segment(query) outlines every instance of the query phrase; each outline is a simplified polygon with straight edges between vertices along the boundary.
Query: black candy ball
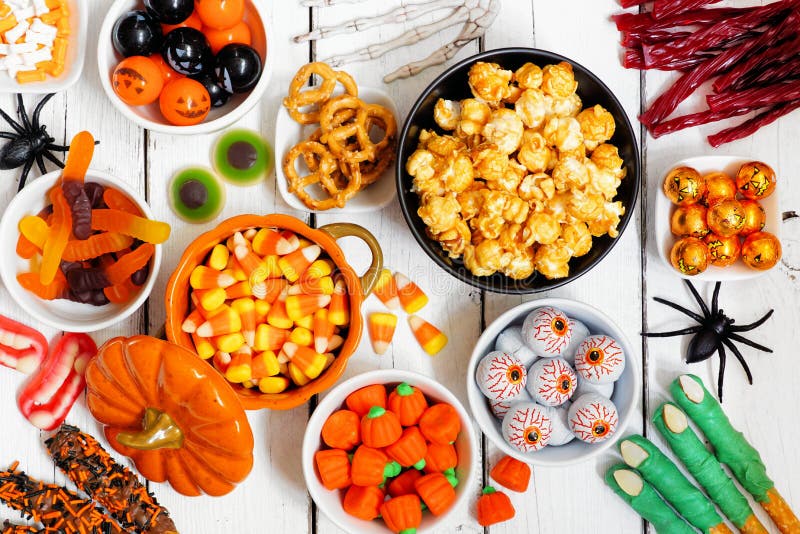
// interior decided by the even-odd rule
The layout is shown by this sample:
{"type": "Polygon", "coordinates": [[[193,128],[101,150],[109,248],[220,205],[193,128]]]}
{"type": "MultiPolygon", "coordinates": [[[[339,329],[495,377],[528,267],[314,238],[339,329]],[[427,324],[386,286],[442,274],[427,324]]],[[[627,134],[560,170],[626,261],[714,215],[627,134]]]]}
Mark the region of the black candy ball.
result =
{"type": "Polygon", "coordinates": [[[213,57],[209,43],[201,32],[191,27],[180,27],[171,31],[165,36],[161,51],[163,59],[173,70],[188,76],[194,76],[208,70],[212,67],[213,57]]]}
{"type": "Polygon", "coordinates": [[[144,0],[144,4],[147,12],[158,19],[161,23],[168,24],[177,24],[186,20],[191,14],[194,8],[194,4],[193,0],[144,0]]]}
{"type": "Polygon", "coordinates": [[[215,56],[215,75],[218,82],[226,91],[233,93],[242,93],[250,90],[257,84],[262,72],[262,61],[257,51],[248,45],[236,43],[225,45],[215,56]]]}
{"type": "Polygon", "coordinates": [[[213,107],[220,107],[227,103],[227,102],[232,94],[228,92],[217,82],[215,77],[210,73],[205,72],[192,78],[204,85],[209,94],[211,101],[213,107]]]}
{"type": "Polygon", "coordinates": [[[112,30],[112,43],[117,52],[125,57],[136,56],[148,56],[160,49],[162,38],[162,31],[161,26],[155,18],[144,11],[137,10],[125,13],[117,19],[112,30]]]}

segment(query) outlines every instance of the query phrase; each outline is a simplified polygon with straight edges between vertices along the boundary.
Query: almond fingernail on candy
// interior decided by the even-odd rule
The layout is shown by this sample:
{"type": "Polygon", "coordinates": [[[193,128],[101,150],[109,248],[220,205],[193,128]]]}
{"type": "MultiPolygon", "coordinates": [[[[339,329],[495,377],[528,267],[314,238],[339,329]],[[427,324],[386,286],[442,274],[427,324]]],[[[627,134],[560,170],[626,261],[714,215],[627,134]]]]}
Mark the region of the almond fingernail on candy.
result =
{"type": "Polygon", "coordinates": [[[437,328],[423,319],[415,315],[410,315],[408,319],[409,324],[415,337],[425,352],[432,356],[436,354],[442,350],[448,341],[447,337],[437,328]]]}
{"type": "Polygon", "coordinates": [[[373,294],[388,308],[392,310],[397,310],[401,309],[401,303],[398,294],[397,286],[393,277],[389,269],[383,269],[381,272],[373,290],[373,294]]]}
{"type": "Polygon", "coordinates": [[[428,297],[417,285],[402,273],[396,272],[394,276],[398,297],[403,308],[407,313],[412,314],[417,312],[423,308],[428,302],[428,297]]]}
{"type": "Polygon", "coordinates": [[[374,352],[379,355],[384,354],[391,342],[397,325],[397,318],[394,314],[388,313],[371,313],[368,318],[368,330],[374,352]]]}

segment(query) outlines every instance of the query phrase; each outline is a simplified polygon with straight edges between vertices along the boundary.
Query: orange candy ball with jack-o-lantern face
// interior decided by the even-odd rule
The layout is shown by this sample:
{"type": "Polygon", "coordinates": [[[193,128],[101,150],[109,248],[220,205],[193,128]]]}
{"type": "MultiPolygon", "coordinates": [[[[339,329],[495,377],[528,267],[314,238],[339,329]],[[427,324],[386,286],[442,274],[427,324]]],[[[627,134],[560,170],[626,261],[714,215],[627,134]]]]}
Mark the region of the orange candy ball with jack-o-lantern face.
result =
{"type": "Polygon", "coordinates": [[[158,99],[163,87],[163,77],[159,68],[150,58],[142,56],[131,56],[121,61],[114,70],[112,77],[112,85],[115,92],[124,103],[134,106],[146,105],[154,102],[158,99]]]}
{"type": "Polygon", "coordinates": [[[166,120],[172,124],[180,126],[193,125],[202,122],[208,114],[211,107],[211,103],[209,93],[202,84],[189,78],[181,78],[169,82],[163,89],[159,98],[159,106],[162,114],[166,120]]]}

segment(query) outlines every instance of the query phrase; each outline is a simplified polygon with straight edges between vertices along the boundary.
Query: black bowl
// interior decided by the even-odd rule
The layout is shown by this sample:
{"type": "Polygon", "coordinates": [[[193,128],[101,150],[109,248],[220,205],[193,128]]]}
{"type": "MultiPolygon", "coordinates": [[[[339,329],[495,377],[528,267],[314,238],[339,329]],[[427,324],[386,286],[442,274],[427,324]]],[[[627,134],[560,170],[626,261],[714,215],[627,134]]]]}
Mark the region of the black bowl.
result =
{"type": "Polygon", "coordinates": [[[627,173],[618,190],[615,200],[621,201],[626,210],[618,227],[620,236],[633,216],[641,179],[640,160],[633,128],[621,104],[606,85],[595,75],[576,62],[552,52],[529,48],[506,48],[484,52],[466,59],[451,67],[431,83],[420,96],[410,112],[400,135],[396,165],[397,190],[403,215],[416,240],[427,254],[443,269],[460,280],[478,288],[500,293],[523,294],[545,291],[561,286],[581,276],[597,264],[611,249],[619,238],[604,236],[593,239],[593,245],[589,253],[579,258],[572,258],[569,263],[570,273],[568,277],[550,280],[538,273],[519,281],[498,273],[491,276],[475,276],[464,266],[462,261],[449,258],[438,243],[426,235],[426,226],[418,215],[419,197],[411,188],[413,178],[405,171],[405,162],[417,148],[419,132],[423,129],[440,130],[433,120],[433,109],[438,99],[460,100],[472,97],[468,82],[468,71],[475,62],[480,61],[497,63],[506,69],[515,70],[528,61],[542,66],[567,61],[572,65],[578,85],[578,93],[585,108],[600,104],[612,114],[616,123],[615,133],[610,142],[619,148],[627,173]]]}

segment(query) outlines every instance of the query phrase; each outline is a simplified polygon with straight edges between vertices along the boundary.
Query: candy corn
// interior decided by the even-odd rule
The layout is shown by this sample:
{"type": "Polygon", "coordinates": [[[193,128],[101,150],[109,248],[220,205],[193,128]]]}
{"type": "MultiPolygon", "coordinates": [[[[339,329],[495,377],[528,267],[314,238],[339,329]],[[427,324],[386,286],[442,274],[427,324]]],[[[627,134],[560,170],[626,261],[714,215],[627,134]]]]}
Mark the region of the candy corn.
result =
{"type": "Polygon", "coordinates": [[[251,379],[255,379],[255,380],[270,376],[274,376],[280,373],[280,367],[275,354],[273,351],[265,351],[260,353],[253,355],[251,363],[252,371],[251,379]]]}
{"type": "Polygon", "coordinates": [[[261,324],[265,322],[270,308],[271,308],[271,304],[264,300],[257,299],[254,301],[256,316],[256,324],[261,324]]]}
{"type": "Polygon", "coordinates": [[[227,380],[233,383],[241,383],[251,379],[252,375],[252,368],[251,364],[252,358],[252,351],[249,346],[245,345],[231,355],[231,360],[225,372],[225,376],[227,380]]]}
{"type": "Polygon", "coordinates": [[[447,337],[438,329],[423,319],[415,315],[409,315],[408,320],[409,324],[415,337],[425,352],[432,356],[442,350],[447,343],[447,337]]]}
{"type": "Polygon", "coordinates": [[[344,338],[339,335],[333,335],[329,342],[326,350],[330,352],[335,350],[342,346],[344,342],[344,338]]]}
{"type": "Polygon", "coordinates": [[[312,380],[304,374],[296,364],[290,363],[288,365],[288,373],[292,381],[296,385],[300,387],[305,385],[312,380]]]}
{"type": "Polygon", "coordinates": [[[190,277],[190,286],[195,289],[227,288],[236,283],[236,279],[229,273],[219,271],[203,265],[199,265],[193,269],[190,277]]]}
{"type": "Polygon", "coordinates": [[[350,319],[349,314],[349,302],[347,298],[347,292],[344,280],[340,278],[335,282],[334,292],[331,297],[328,315],[328,320],[333,324],[339,326],[347,325],[350,319]]]}
{"type": "Polygon", "coordinates": [[[245,345],[245,337],[239,332],[233,332],[235,333],[226,334],[213,338],[213,343],[219,351],[231,353],[240,349],[245,345]]]}
{"type": "Polygon", "coordinates": [[[288,329],[293,326],[293,322],[287,314],[286,303],[288,289],[284,289],[273,304],[268,313],[267,318],[267,323],[277,328],[288,329]]]}
{"type": "Polygon", "coordinates": [[[241,331],[245,340],[248,345],[253,346],[256,329],[256,314],[254,301],[250,298],[240,298],[233,301],[231,304],[232,309],[238,314],[241,320],[241,331]]]}
{"type": "Polygon", "coordinates": [[[368,318],[368,330],[374,352],[379,355],[384,354],[392,340],[397,323],[397,316],[391,313],[371,313],[368,318]]]}
{"type": "Polygon", "coordinates": [[[248,278],[241,266],[234,256],[230,254],[225,270],[230,272],[234,277],[238,281],[244,281],[248,279],[248,278]]]}
{"type": "Polygon", "coordinates": [[[194,333],[201,324],[205,322],[205,319],[198,309],[194,309],[184,320],[181,327],[183,332],[190,333],[194,333]]]}
{"type": "Polygon", "coordinates": [[[335,330],[335,326],[328,319],[328,310],[324,309],[321,309],[314,313],[313,325],[314,347],[318,353],[323,353],[328,350],[329,344],[335,330]]]}
{"type": "Polygon", "coordinates": [[[256,329],[253,347],[256,351],[279,350],[286,340],[287,338],[287,331],[281,328],[277,328],[268,324],[259,324],[256,329]]]}
{"type": "Polygon", "coordinates": [[[314,344],[314,340],[313,333],[309,330],[303,327],[297,327],[292,330],[289,336],[289,341],[300,345],[309,347],[314,344]]]}
{"type": "Polygon", "coordinates": [[[252,289],[249,282],[246,280],[239,282],[237,282],[229,287],[225,288],[226,299],[230,300],[244,297],[248,297],[253,295],[252,289]]]}
{"type": "Polygon", "coordinates": [[[312,379],[317,378],[322,371],[326,360],[324,356],[307,347],[301,346],[291,342],[287,342],[283,346],[282,350],[291,361],[290,366],[294,365],[307,377],[312,379]]]}
{"type": "Polygon", "coordinates": [[[327,295],[332,295],[334,288],[334,284],[333,279],[329,276],[321,276],[323,277],[309,278],[302,278],[299,280],[289,288],[289,295],[297,295],[301,294],[314,295],[318,294],[327,295]]]}
{"type": "Polygon", "coordinates": [[[214,288],[212,289],[195,290],[194,292],[199,300],[200,306],[207,311],[214,311],[224,304],[226,297],[225,289],[221,288],[214,288]]]}
{"type": "Polygon", "coordinates": [[[266,264],[246,245],[237,245],[234,252],[235,256],[251,285],[252,286],[259,282],[262,282],[268,278],[269,274],[266,264]]]}
{"type": "Polygon", "coordinates": [[[300,280],[307,280],[329,276],[333,271],[334,265],[332,261],[327,259],[317,259],[307,268],[300,280]]]}
{"type": "Polygon", "coordinates": [[[212,249],[207,262],[208,266],[219,271],[224,270],[227,266],[230,253],[226,246],[217,243],[212,249]]]}
{"type": "Polygon", "coordinates": [[[302,318],[295,322],[295,326],[302,327],[311,330],[313,329],[313,315],[309,315],[302,318]]]}
{"type": "Polygon", "coordinates": [[[270,394],[281,393],[287,389],[290,383],[289,379],[284,376],[271,376],[260,379],[258,386],[261,393],[270,394]]]}
{"type": "Polygon", "coordinates": [[[212,337],[235,332],[241,331],[242,323],[238,314],[228,306],[224,306],[223,310],[208,318],[207,321],[198,327],[196,333],[202,337],[212,337]]]}
{"type": "Polygon", "coordinates": [[[291,282],[297,281],[306,270],[319,256],[321,252],[321,248],[317,245],[311,245],[295,251],[279,259],[278,264],[285,278],[291,282]]]}
{"type": "Polygon", "coordinates": [[[258,296],[256,297],[271,304],[276,300],[283,290],[289,287],[288,282],[282,278],[273,278],[265,280],[264,284],[265,290],[264,296],[258,296]]]}
{"type": "Polygon", "coordinates": [[[312,314],[318,310],[328,305],[331,301],[331,295],[309,295],[301,294],[287,296],[285,304],[288,317],[294,322],[304,317],[312,314]]]}
{"type": "Polygon", "coordinates": [[[215,347],[209,340],[196,335],[197,334],[193,333],[191,335],[197,354],[203,359],[208,359],[212,357],[216,351],[215,347]]]}
{"type": "Polygon", "coordinates": [[[398,290],[394,278],[389,269],[383,269],[379,275],[379,277],[373,289],[373,293],[380,299],[387,308],[394,310],[398,310],[402,307],[398,295],[398,290]]]}
{"type": "Polygon", "coordinates": [[[277,231],[266,228],[262,228],[256,232],[253,238],[252,243],[253,250],[258,254],[263,256],[268,255],[278,255],[282,256],[291,253],[294,249],[291,243],[277,231]]]}
{"type": "Polygon", "coordinates": [[[398,298],[403,308],[407,313],[412,314],[422,309],[428,303],[428,297],[419,287],[402,273],[396,272],[394,275],[398,298]]]}
{"type": "Polygon", "coordinates": [[[231,354],[224,352],[220,351],[216,351],[213,356],[212,361],[214,367],[224,375],[227,371],[228,367],[232,360],[231,354]]]}

